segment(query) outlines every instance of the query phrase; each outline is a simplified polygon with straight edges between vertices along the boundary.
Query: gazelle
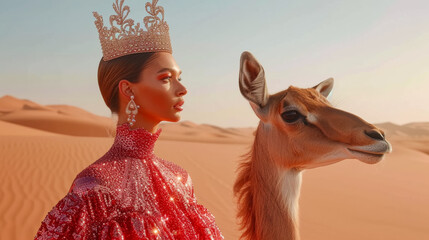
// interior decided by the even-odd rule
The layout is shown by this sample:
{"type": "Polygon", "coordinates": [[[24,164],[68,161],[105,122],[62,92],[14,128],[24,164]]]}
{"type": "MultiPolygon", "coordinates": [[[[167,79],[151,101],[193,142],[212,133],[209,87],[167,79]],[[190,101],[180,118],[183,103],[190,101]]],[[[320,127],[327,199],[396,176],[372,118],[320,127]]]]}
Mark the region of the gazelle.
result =
{"type": "Polygon", "coordinates": [[[391,145],[386,140],[383,131],[355,115],[333,107],[326,99],[333,87],[333,79],[328,79],[313,87],[304,89],[291,86],[287,89],[272,95],[268,94],[263,68],[250,52],[243,52],[240,62],[239,85],[241,93],[248,101],[260,121],[256,131],[253,147],[240,164],[238,171],[238,176],[234,185],[234,193],[238,198],[238,214],[243,232],[241,238],[255,240],[294,240],[299,239],[298,226],[298,201],[300,193],[302,174],[303,169],[319,167],[335,163],[345,159],[357,159],[365,163],[372,164],[376,163],[383,159],[384,154],[391,152],[391,145]]]}

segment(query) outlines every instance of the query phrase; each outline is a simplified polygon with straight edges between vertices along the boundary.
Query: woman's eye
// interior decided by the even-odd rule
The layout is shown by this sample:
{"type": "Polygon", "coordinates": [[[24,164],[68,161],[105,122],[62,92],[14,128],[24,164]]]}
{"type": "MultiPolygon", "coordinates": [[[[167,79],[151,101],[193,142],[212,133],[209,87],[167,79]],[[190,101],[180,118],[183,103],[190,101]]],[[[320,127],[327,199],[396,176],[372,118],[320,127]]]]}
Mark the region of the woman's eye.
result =
{"type": "Polygon", "coordinates": [[[301,118],[301,114],[298,111],[294,110],[289,110],[291,111],[287,111],[281,114],[282,119],[288,123],[292,123],[300,119],[301,118]]]}
{"type": "Polygon", "coordinates": [[[178,77],[178,81],[182,81],[182,80],[181,76],[179,79],[178,77]]]}

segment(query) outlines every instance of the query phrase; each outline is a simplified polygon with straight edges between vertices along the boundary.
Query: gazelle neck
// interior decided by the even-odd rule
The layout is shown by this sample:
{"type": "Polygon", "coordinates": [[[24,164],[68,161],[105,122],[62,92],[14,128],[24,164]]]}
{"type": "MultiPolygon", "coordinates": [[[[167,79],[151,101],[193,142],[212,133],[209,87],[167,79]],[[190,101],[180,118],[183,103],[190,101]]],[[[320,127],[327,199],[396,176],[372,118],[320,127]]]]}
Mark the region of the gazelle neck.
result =
{"type": "Polygon", "coordinates": [[[269,239],[295,240],[299,239],[298,226],[298,203],[301,185],[301,171],[294,169],[284,169],[276,165],[275,156],[271,156],[264,144],[268,144],[266,137],[267,132],[261,132],[263,126],[260,125],[256,134],[255,144],[253,149],[252,162],[255,173],[253,181],[254,187],[254,199],[253,210],[255,214],[255,221],[256,232],[259,236],[254,239],[269,239]]]}

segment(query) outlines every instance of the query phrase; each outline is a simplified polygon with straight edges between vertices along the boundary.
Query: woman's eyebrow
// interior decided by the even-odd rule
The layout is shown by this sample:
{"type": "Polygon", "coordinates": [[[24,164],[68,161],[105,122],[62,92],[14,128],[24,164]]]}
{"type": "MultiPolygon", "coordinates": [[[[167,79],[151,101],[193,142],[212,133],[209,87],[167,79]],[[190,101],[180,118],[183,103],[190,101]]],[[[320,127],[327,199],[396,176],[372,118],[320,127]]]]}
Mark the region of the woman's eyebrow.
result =
{"type": "MultiPolygon", "coordinates": [[[[159,73],[165,71],[176,72],[174,69],[170,68],[162,68],[162,69],[157,72],[159,73]]],[[[182,73],[181,69],[178,74],[181,75],[179,74],[183,74],[182,73]]]]}

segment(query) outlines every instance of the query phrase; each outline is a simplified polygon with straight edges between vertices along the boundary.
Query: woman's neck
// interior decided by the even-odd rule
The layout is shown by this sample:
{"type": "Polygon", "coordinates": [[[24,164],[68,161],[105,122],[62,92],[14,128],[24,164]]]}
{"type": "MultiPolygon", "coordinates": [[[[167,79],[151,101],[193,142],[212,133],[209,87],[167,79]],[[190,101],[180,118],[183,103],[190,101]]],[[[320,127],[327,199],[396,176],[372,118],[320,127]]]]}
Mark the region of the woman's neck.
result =
{"type": "MultiPolygon", "coordinates": [[[[152,133],[156,133],[158,129],[160,121],[154,120],[152,120],[148,118],[143,119],[141,116],[137,115],[135,118],[136,121],[134,122],[132,126],[130,126],[131,129],[142,128],[146,129],[148,132],[152,133]]],[[[120,125],[126,122],[128,122],[128,116],[124,114],[119,116],[117,125],[120,125]]]]}

